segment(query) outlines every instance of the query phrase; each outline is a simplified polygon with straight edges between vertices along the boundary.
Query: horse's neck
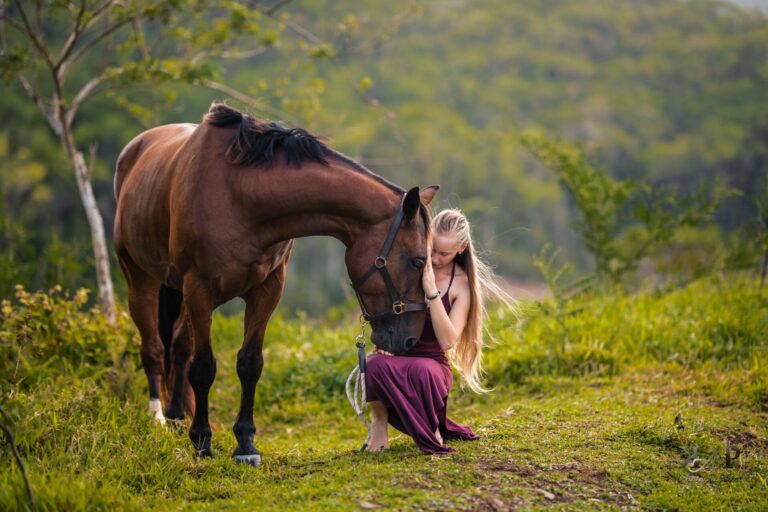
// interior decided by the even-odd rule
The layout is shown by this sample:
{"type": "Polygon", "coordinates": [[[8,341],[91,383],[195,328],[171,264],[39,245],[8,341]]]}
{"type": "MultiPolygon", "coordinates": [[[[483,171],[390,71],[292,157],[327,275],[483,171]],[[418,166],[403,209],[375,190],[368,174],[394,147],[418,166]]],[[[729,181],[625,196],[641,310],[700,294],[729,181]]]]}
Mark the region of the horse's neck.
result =
{"type": "Polygon", "coordinates": [[[320,235],[333,236],[349,247],[358,236],[374,225],[392,218],[400,200],[399,194],[370,175],[332,163],[330,168],[318,165],[308,165],[298,169],[286,169],[279,185],[271,184],[269,192],[270,200],[268,220],[263,227],[262,235],[270,244],[287,239],[320,235]]]}

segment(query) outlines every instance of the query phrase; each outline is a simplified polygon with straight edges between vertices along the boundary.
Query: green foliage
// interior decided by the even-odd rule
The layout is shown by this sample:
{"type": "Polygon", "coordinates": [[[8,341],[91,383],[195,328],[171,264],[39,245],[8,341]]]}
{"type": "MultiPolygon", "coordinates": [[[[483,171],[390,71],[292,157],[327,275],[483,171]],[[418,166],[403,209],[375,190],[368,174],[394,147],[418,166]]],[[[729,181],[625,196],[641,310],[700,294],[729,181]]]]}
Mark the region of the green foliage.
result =
{"type": "Polygon", "coordinates": [[[541,133],[529,132],[522,137],[522,144],[530,151],[546,166],[555,171],[560,182],[569,193],[580,216],[574,227],[583,238],[586,246],[595,258],[598,275],[613,275],[621,256],[616,243],[622,228],[618,214],[623,208],[634,188],[632,183],[614,180],[603,169],[597,169],[588,163],[582,149],[578,147],[547,138],[541,133]]]}
{"type": "Polygon", "coordinates": [[[114,391],[124,394],[128,374],[132,374],[139,365],[137,336],[126,314],[121,315],[117,327],[110,326],[97,309],[84,310],[88,297],[88,290],[80,289],[72,296],[58,285],[47,293],[27,291],[19,284],[16,288],[15,301],[3,300],[0,321],[0,388],[4,394],[28,389],[40,382],[50,379],[69,379],[92,378],[97,383],[105,383],[113,386],[114,391]]]}
{"type": "Polygon", "coordinates": [[[680,227],[698,226],[711,219],[726,191],[722,186],[716,186],[712,193],[703,185],[690,197],[680,198],[673,188],[656,186],[611,178],[606,171],[592,166],[580,147],[550,138],[537,131],[529,131],[523,135],[522,144],[544,165],[553,170],[573,201],[579,216],[573,227],[581,235],[586,247],[595,258],[595,269],[599,277],[608,278],[615,284],[620,283],[627,273],[633,271],[652,248],[671,239],[680,227]]]}
{"type": "MultiPolygon", "coordinates": [[[[219,373],[210,394],[215,460],[194,460],[187,436],[153,425],[146,410],[146,379],[138,367],[127,368],[128,390],[120,394],[104,377],[114,363],[108,345],[131,346],[129,359],[136,363],[133,329],[100,327],[98,316],[82,310],[82,298],[22,293],[16,306],[3,304],[3,348],[11,326],[13,339],[40,338],[40,343],[23,345],[28,365],[23,381],[11,389],[3,384],[3,408],[11,413],[11,423],[38,507],[45,510],[221,509],[234,507],[354,510],[377,504],[388,508],[437,510],[499,508],[502,503],[538,511],[562,504],[578,509],[647,508],[694,510],[717,508],[759,509],[768,497],[768,489],[759,482],[768,462],[768,436],[763,417],[768,406],[768,365],[762,339],[768,323],[768,308],[755,280],[731,275],[700,280],[674,293],[570,297],[572,314],[563,317],[570,335],[564,352],[550,341],[560,322],[544,309],[524,306],[529,315],[512,326],[509,311],[493,309],[490,330],[498,342],[485,350],[489,380],[495,391],[486,395],[465,394],[457,385],[452,392],[448,415],[475,428],[482,438],[471,443],[449,442],[458,452],[439,458],[422,456],[410,440],[391,431],[393,448],[383,454],[357,453],[365,432],[343,395],[343,380],[355,364],[356,315],[352,307],[340,309],[324,320],[276,316],[265,339],[265,368],[256,394],[257,445],[265,456],[262,468],[234,464],[229,457],[235,443],[229,430],[240,400],[235,358],[242,339],[242,316],[214,316],[212,332],[219,373]],[[741,454],[728,462],[725,451],[736,447],[741,454]],[[74,347],[50,348],[58,337],[74,347]]],[[[0,501],[7,510],[24,510],[26,498],[18,471],[3,448],[0,470],[0,501]]]]}
{"type": "MultiPolygon", "coordinates": [[[[146,9],[143,31],[120,30],[76,63],[66,91],[77,91],[78,81],[102,71],[104,50],[111,48],[117,57],[104,67],[119,76],[121,67],[143,81],[111,91],[98,88],[75,122],[77,143],[84,148],[98,139],[93,182],[108,231],[115,205],[110,182],[115,159],[124,145],[143,128],[167,122],[198,122],[212,100],[225,94],[171,81],[197,82],[213,78],[256,99],[255,112],[332,137],[333,145],[402,186],[441,184],[435,207],[460,206],[468,213],[480,245],[489,250],[500,274],[516,278],[538,278],[530,257],[548,242],[564,250],[578,273],[588,273],[592,265],[580,239],[568,229],[573,215],[556,180],[519,148],[521,128],[538,124],[551,134],[602,149],[597,157],[613,181],[676,185],[682,198],[719,176],[746,194],[725,202],[717,215],[724,245],[737,239],[731,235],[754,212],[747,193],[754,190],[768,151],[766,131],[768,26],[764,15],[721,1],[674,1],[639,5],[629,0],[600,4],[566,0],[538,3],[494,0],[470,7],[433,1],[327,1],[279,3],[199,2],[127,2],[123,9],[146,9]],[[254,50],[253,58],[230,61],[226,53],[243,54],[254,50]],[[141,48],[159,51],[148,62],[141,48]],[[279,4],[281,8],[271,17],[265,12],[279,4]],[[219,6],[213,15],[205,6],[219,6]]],[[[0,101],[0,116],[8,122],[9,152],[0,173],[25,165],[13,156],[26,147],[28,160],[45,168],[40,183],[54,192],[54,197],[6,195],[4,212],[27,234],[35,254],[46,254],[52,230],[79,255],[88,236],[72,175],[35,108],[17,85],[8,84],[0,101]]],[[[329,305],[345,301],[342,249],[317,239],[298,241],[282,307],[320,313],[329,305]],[[313,266],[318,257],[329,265],[313,266]]],[[[43,31],[53,44],[61,44],[76,2],[57,2],[55,28],[43,31]]],[[[5,30],[12,50],[5,54],[10,71],[30,66],[35,54],[17,44],[15,31],[5,30]]],[[[30,276],[36,271],[19,264],[16,277],[2,288],[21,282],[33,289],[51,287],[56,281],[41,282],[30,276]]],[[[89,274],[71,275],[71,289],[96,286],[89,274]]],[[[629,231],[626,250],[639,248],[629,231]]],[[[650,204],[664,194],[647,194],[650,204]]],[[[13,262],[29,261],[18,252],[13,262]]],[[[86,2],[86,18],[95,4],[86,2]]],[[[756,251],[747,252],[752,266],[756,251]]],[[[638,223],[639,237],[647,235],[638,223]]]]}
{"type": "MultiPolygon", "coordinates": [[[[629,367],[666,363],[679,365],[687,369],[697,369],[710,364],[725,368],[732,367],[753,368],[756,379],[765,383],[768,360],[761,347],[768,324],[768,305],[758,292],[755,281],[734,275],[701,279],[685,287],[664,294],[654,291],[646,291],[627,296],[618,289],[610,294],[576,296],[567,303],[568,310],[551,302],[528,316],[519,330],[499,330],[500,346],[492,348],[487,369],[492,382],[520,382],[531,374],[600,375],[614,375],[629,367]]],[[[493,329],[500,329],[498,322],[493,329]]]]}
{"type": "Polygon", "coordinates": [[[566,318],[581,311],[581,307],[571,308],[571,301],[580,294],[589,290],[593,283],[593,275],[577,279],[567,284],[563,284],[563,279],[572,272],[573,268],[568,262],[558,266],[557,261],[559,251],[553,251],[550,245],[545,245],[538,255],[534,256],[534,263],[541,273],[552,295],[552,302],[546,301],[538,303],[539,308],[545,316],[550,316],[555,319],[558,333],[550,337],[553,343],[559,346],[560,353],[564,354],[568,345],[568,327],[566,323],[566,318]]]}

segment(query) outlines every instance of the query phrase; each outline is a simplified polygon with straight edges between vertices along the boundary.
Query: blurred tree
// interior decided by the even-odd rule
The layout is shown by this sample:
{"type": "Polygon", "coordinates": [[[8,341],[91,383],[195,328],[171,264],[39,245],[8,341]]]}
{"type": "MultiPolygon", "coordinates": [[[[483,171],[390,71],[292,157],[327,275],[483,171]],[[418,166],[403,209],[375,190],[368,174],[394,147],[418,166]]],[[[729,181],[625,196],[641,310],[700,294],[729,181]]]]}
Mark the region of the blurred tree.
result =
{"type": "MultiPolygon", "coordinates": [[[[332,137],[332,145],[402,186],[442,184],[436,207],[459,206],[468,211],[479,243],[493,252],[490,256],[500,274],[519,280],[539,277],[529,257],[547,242],[561,248],[578,273],[587,271],[594,263],[582,240],[570,227],[574,212],[556,177],[519,146],[523,129],[538,126],[564,140],[579,140],[615,179],[676,188],[684,196],[694,194],[699,185],[722,177],[745,194],[725,201],[716,216],[725,242],[745,220],[754,218],[754,206],[748,198],[764,168],[768,112],[768,21],[764,13],[742,9],[725,0],[698,0],[585,2],[578,0],[489,0],[480,4],[431,0],[292,0],[250,1],[242,5],[258,13],[259,35],[237,43],[238,52],[257,51],[257,61],[205,57],[217,72],[214,80],[260,101],[254,111],[332,137]],[[252,45],[271,36],[280,43],[262,51],[252,45]],[[332,58],[314,59],[310,55],[328,55],[332,58]]],[[[140,128],[165,122],[196,121],[212,99],[222,92],[171,80],[163,88],[121,85],[113,89],[98,88],[79,111],[73,136],[86,155],[89,142],[100,141],[93,176],[94,191],[107,227],[111,221],[110,167],[120,149],[140,128]]],[[[20,100],[21,87],[15,84],[0,95],[0,118],[15,120],[1,127],[9,139],[9,155],[18,155],[20,146],[30,146],[26,161],[42,163],[47,174],[39,181],[55,193],[51,196],[11,193],[4,206],[40,259],[51,242],[38,236],[42,229],[55,230],[61,240],[78,242],[87,235],[79,224],[74,181],[62,164],[63,150],[50,146],[48,129],[34,119],[34,108],[20,100]]],[[[282,307],[302,307],[314,314],[343,300],[343,248],[332,240],[298,240],[282,307]],[[325,269],[314,262],[326,259],[325,269]]],[[[217,12],[195,10],[208,2],[173,1],[186,13],[174,17],[173,30],[146,19],[142,24],[146,46],[169,53],[185,46],[174,37],[193,38],[210,30],[218,18],[217,12]]],[[[686,254],[709,254],[717,234],[708,231],[702,237],[685,234],[686,254]]],[[[79,76],[98,71],[103,53],[96,51],[81,58],[79,76]]],[[[113,49],[127,32],[115,31],[113,49]]],[[[20,263],[15,269],[44,274],[20,263]]],[[[16,282],[32,283],[31,278],[18,274],[16,282]]]]}
{"type": "MultiPolygon", "coordinates": [[[[86,0],[64,2],[53,0],[31,4],[16,0],[10,5],[0,0],[0,72],[5,80],[17,81],[45,119],[66,152],[74,170],[80,196],[89,223],[94,254],[100,303],[107,318],[114,319],[114,297],[104,225],[91,184],[97,144],[90,143],[88,162],[74,135],[73,124],[83,103],[96,93],[112,92],[139,84],[164,84],[181,82],[206,86],[266,111],[271,109],[217,80],[220,69],[215,63],[216,58],[250,58],[261,54],[278,40],[278,31],[264,30],[259,22],[262,15],[272,17],[285,1],[267,7],[256,3],[250,7],[236,1],[220,0],[136,1],[120,2],[113,0],[90,2],[86,0]],[[250,46],[245,48],[238,46],[246,35],[250,46]],[[154,36],[154,42],[148,42],[148,35],[154,36]]],[[[122,96],[124,105],[140,116],[149,105],[129,104],[122,96]]],[[[312,53],[318,57],[330,52],[318,39],[312,53]]],[[[292,30],[311,35],[296,24],[289,24],[292,30]]]]}
{"type": "Polygon", "coordinates": [[[710,220],[725,195],[729,193],[723,186],[715,185],[711,191],[702,186],[690,197],[680,197],[672,187],[652,187],[646,183],[613,179],[605,170],[596,167],[590,163],[581,147],[551,138],[538,131],[531,130],[524,133],[521,143],[543,164],[556,173],[559,181],[567,191],[579,215],[573,227],[583,238],[586,246],[595,259],[595,269],[599,278],[610,278],[614,284],[619,284],[627,273],[632,272],[653,247],[670,240],[679,228],[701,225],[710,220]]]}

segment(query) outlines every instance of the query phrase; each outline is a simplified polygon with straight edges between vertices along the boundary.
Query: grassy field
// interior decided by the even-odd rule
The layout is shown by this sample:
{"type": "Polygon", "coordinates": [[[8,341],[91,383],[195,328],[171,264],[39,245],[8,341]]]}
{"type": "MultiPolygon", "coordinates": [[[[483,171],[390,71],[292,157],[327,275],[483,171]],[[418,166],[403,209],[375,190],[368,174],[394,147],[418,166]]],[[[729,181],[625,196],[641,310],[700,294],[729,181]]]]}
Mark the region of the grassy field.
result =
{"type": "MultiPolygon", "coordinates": [[[[322,320],[276,317],[268,330],[265,371],[257,391],[257,444],[265,460],[260,469],[234,464],[229,457],[236,443],[230,431],[240,394],[234,364],[242,329],[241,318],[217,316],[213,328],[219,372],[211,394],[214,460],[194,460],[187,436],[152,425],[146,413],[145,382],[138,365],[136,332],[126,317],[113,329],[91,312],[79,312],[85,295],[19,293],[16,301],[3,303],[0,351],[2,406],[28,472],[36,507],[42,510],[156,509],[223,510],[551,510],[768,510],[768,300],[753,281],[737,276],[715,276],[676,290],[585,297],[565,307],[571,313],[558,316],[556,308],[524,303],[523,321],[497,312],[490,327],[498,340],[488,351],[488,380],[494,392],[480,396],[454,388],[448,414],[456,421],[469,424],[482,436],[479,441],[449,443],[458,450],[447,456],[423,456],[410,439],[391,430],[392,448],[383,454],[358,453],[365,432],[343,396],[343,383],[355,363],[355,315],[351,308],[333,311],[322,320]]],[[[29,507],[22,480],[6,442],[0,472],[0,509],[21,511],[29,507]]]]}

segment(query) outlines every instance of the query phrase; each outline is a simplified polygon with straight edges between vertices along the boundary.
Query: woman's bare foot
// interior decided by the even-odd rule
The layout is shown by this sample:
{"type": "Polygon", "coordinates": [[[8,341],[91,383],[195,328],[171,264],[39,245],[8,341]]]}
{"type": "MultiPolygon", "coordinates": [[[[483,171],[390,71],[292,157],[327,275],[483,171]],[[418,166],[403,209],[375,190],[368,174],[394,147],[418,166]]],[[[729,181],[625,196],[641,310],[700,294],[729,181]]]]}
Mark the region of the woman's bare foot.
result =
{"type": "Polygon", "coordinates": [[[374,419],[371,423],[371,439],[367,450],[373,452],[378,452],[383,451],[389,448],[388,433],[388,426],[386,421],[382,422],[374,419]]]}
{"type": "Polygon", "coordinates": [[[380,401],[373,401],[369,403],[372,412],[371,431],[371,438],[367,450],[373,452],[379,452],[389,448],[388,433],[388,413],[384,404],[380,401]]]}
{"type": "Polygon", "coordinates": [[[441,446],[443,445],[443,439],[440,433],[439,428],[438,426],[438,429],[435,431],[435,435],[438,441],[441,446]]]}

